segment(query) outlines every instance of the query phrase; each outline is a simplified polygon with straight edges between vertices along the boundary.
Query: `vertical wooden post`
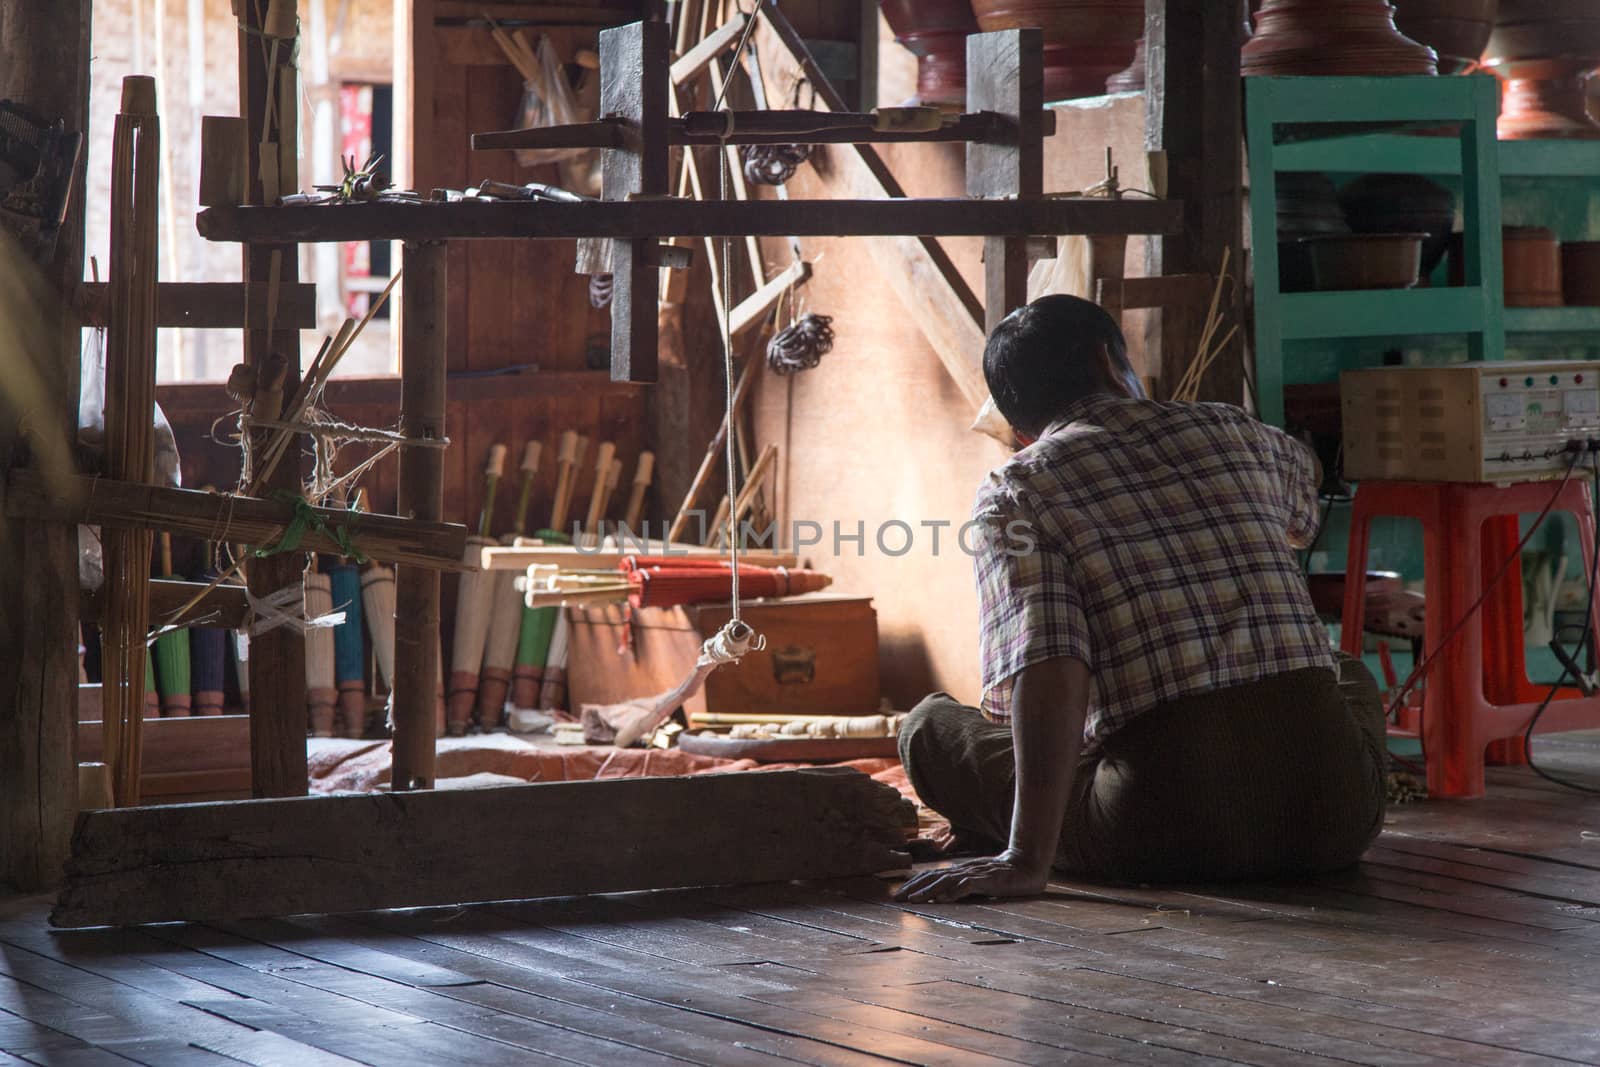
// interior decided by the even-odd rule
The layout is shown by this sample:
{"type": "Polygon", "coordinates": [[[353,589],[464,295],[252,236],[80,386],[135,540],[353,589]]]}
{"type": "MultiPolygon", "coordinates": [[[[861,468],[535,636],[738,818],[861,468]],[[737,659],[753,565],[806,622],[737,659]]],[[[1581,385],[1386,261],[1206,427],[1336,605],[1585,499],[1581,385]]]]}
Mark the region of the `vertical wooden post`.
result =
{"type": "MultiPolygon", "coordinates": [[[[392,789],[432,788],[435,774],[436,705],[441,665],[439,571],[406,565],[396,567],[395,672],[393,699],[392,789]]],[[[406,243],[404,250],[402,301],[405,309],[401,345],[401,431],[406,437],[438,441],[445,438],[446,372],[447,247],[442,243],[406,243]]],[[[400,455],[398,510],[402,516],[439,522],[443,516],[443,453],[439,448],[402,448],[400,455]]]]}
{"type": "MultiPolygon", "coordinates": [[[[602,74],[600,115],[623,120],[629,131],[624,148],[604,151],[602,162],[602,197],[607,200],[625,200],[636,195],[662,195],[668,192],[668,154],[667,125],[670,76],[669,27],[663,22],[638,22],[601,31],[598,39],[602,74]]],[[[613,277],[611,361],[612,380],[622,382],[655,382],[658,374],[658,343],[657,300],[659,284],[655,238],[630,238],[611,241],[611,270],[613,277]]]]}
{"type": "MultiPolygon", "coordinates": [[[[1224,250],[1232,247],[1231,270],[1237,279],[1242,273],[1242,86],[1239,61],[1245,15],[1244,0],[1146,0],[1147,89],[1146,148],[1166,153],[1167,195],[1184,203],[1185,225],[1181,234],[1150,238],[1150,274],[1218,273],[1224,250]]],[[[1202,314],[1175,307],[1162,312],[1162,379],[1167,388],[1175,384],[1194,356],[1202,314]]],[[[1239,404],[1244,399],[1243,328],[1220,355],[1202,383],[1200,399],[1239,404]]],[[[1227,322],[1243,324],[1242,283],[1224,287],[1221,311],[1227,322]]]]}
{"type": "MultiPolygon", "coordinates": [[[[308,788],[306,741],[307,708],[304,636],[285,626],[251,638],[249,653],[250,718],[252,790],[257,797],[305,795],[308,788]]],[[[259,146],[267,100],[267,62],[261,31],[262,4],[240,4],[239,62],[241,114],[246,124],[246,195],[249,203],[262,204],[263,194],[259,146]]],[[[283,368],[282,398],[294,394],[300,379],[299,334],[290,324],[244,331],[244,360],[267,379],[283,368]]],[[[252,294],[289,293],[298,281],[298,249],[295,245],[273,246],[244,246],[243,280],[252,294]]],[[[251,594],[265,598],[289,586],[299,586],[305,563],[304,552],[286,552],[250,562],[248,577],[251,594]]],[[[302,454],[297,446],[288,450],[269,481],[266,491],[281,489],[298,495],[302,490],[302,454]]],[[[282,47],[275,83],[295,78],[291,47],[282,47]]],[[[254,414],[276,417],[277,411],[254,414]]]]}
{"type": "MultiPolygon", "coordinates": [[[[1041,115],[1043,106],[1042,32],[1031,28],[971,35],[967,41],[967,108],[969,112],[989,111],[1010,118],[1014,135],[1003,143],[968,145],[966,160],[967,193],[973,197],[1041,197],[1043,180],[1041,115]]],[[[1026,303],[1029,266],[1026,237],[986,237],[984,245],[985,279],[985,333],[993,330],[1008,312],[1026,303]]]]}
{"type": "MultiPolygon", "coordinates": [[[[77,533],[75,525],[0,518],[0,882],[29,892],[58,883],[77,811],[77,700],[78,586],[77,533]]],[[[72,130],[87,132],[89,109],[90,0],[65,0],[51,4],[10,3],[0,18],[0,98],[10,98],[72,130]]],[[[21,323],[9,325],[10,336],[0,341],[0,357],[14,386],[31,377],[39,390],[35,409],[0,397],[0,468],[16,460],[26,433],[36,467],[68,469],[71,428],[75,426],[81,329],[63,301],[51,308],[41,299],[36,305],[49,317],[39,325],[36,345],[20,342],[21,323]]],[[[76,185],[52,260],[44,266],[44,283],[62,295],[84,278],[84,149],[76,169],[76,185]]],[[[15,298],[27,300],[21,280],[13,274],[6,283],[15,298]]]]}

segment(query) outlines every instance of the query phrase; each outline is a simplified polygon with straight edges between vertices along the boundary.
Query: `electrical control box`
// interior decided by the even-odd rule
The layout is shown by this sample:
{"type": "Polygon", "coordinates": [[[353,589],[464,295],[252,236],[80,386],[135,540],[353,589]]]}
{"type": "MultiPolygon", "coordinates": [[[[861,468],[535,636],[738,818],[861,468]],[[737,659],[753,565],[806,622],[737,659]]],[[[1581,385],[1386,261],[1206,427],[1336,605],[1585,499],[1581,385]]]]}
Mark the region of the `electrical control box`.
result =
{"type": "Polygon", "coordinates": [[[1347,371],[1340,375],[1345,476],[1353,480],[1372,479],[1407,481],[1500,483],[1560,478],[1572,462],[1567,442],[1600,439],[1600,362],[1556,361],[1525,362],[1489,361],[1422,367],[1387,367],[1347,371]]]}

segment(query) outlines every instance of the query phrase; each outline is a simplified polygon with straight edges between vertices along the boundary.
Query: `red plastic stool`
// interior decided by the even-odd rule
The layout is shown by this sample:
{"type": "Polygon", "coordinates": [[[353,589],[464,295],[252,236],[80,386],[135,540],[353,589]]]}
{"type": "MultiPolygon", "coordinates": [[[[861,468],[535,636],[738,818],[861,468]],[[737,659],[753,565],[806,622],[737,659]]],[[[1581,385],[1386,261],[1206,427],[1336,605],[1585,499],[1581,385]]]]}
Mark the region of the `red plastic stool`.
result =
{"type": "MultiPolygon", "coordinates": [[[[1370,480],[1360,483],[1353,505],[1346,570],[1361,574],[1367,566],[1371,521],[1380,516],[1413,518],[1422,523],[1427,630],[1424,653],[1436,655],[1425,676],[1420,728],[1426,756],[1428,793],[1436,797],[1479,797],[1485,792],[1485,751],[1492,745],[1501,758],[1521,759],[1520,738],[1548,690],[1526,680],[1520,560],[1513,561],[1479,609],[1482,624],[1467,624],[1436,654],[1436,646],[1471,606],[1519,541],[1517,515],[1540,513],[1556,491],[1555,483],[1481,484],[1391,482],[1370,480]]],[[[1538,732],[1600,727],[1600,697],[1585,698],[1576,690],[1563,690],[1539,720],[1538,732]]],[[[1595,523],[1587,486],[1574,478],[1561,487],[1552,511],[1567,511],[1577,518],[1585,563],[1594,553],[1595,523]]],[[[1365,582],[1346,583],[1341,642],[1344,652],[1357,657],[1362,652],[1365,582]]],[[[1600,591],[1593,591],[1596,617],[1600,621],[1600,591]]]]}

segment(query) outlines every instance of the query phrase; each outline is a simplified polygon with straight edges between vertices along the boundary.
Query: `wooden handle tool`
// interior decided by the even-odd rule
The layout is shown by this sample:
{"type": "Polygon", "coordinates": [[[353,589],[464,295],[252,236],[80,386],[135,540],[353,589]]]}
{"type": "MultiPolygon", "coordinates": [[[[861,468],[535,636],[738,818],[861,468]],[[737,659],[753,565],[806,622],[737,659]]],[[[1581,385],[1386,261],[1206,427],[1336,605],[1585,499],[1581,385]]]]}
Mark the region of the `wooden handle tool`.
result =
{"type": "Polygon", "coordinates": [[[624,517],[624,528],[630,532],[638,532],[642,514],[645,495],[652,480],[655,457],[654,452],[646,450],[641,452],[633,479],[631,493],[624,517]]]}
{"type": "Polygon", "coordinates": [[[596,473],[584,529],[587,534],[597,535],[607,495],[607,487],[614,458],[615,446],[613,442],[602,442],[597,451],[596,473]]]}
{"type": "Polygon", "coordinates": [[[577,449],[578,435],[573,431],[564,431],[560,437],[557,458],[558,474],[557,483],[553,498],[549,529],[559,532],[565,523],[575,467],[577,460],[577,449]]]}

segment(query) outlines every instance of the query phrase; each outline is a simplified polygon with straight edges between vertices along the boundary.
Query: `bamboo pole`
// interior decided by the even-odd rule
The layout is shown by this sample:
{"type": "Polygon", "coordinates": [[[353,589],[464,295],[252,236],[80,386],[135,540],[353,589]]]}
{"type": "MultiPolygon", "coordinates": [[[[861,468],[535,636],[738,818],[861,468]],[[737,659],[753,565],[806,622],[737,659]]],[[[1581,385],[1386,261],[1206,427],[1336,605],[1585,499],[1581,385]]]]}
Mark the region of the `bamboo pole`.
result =
{"type": "MultiPolygon", "coordinates": [[[[440,576],[438,570],[401,565],[396,576],[394,726],[391,785],[396,791],[432,787],[435,777],[437,702],[441,682],[440,611],[440,576]]],[[[405,247],[404,314],[401,353],[401,430],[408,438],[445,439],[447,259],[443,243],[407,243],[405,247]]],[[[443,509],[443,457],[440,449],[415,447],[400,450],[399,511],[404,516],[439,522],[443,509]]]]}
{"type": "MultiPolygon", "coordinates": [[[[153,429],[156,351],[156,289],[158,282],[158,216],[160,137],[153,78],[131,75],[123,80],[122,104],[113,131],[109,326],[106,374],[106,462],[111,478],[149,483],[154,475],[153,429]]],[[[104,751],[112,770],[114,797],[119,807],[138,804],[149,623],[148,588],[153,530],[121,528],[104,532],[106,607],[102,630],[105,673],[104,751]]]]}

